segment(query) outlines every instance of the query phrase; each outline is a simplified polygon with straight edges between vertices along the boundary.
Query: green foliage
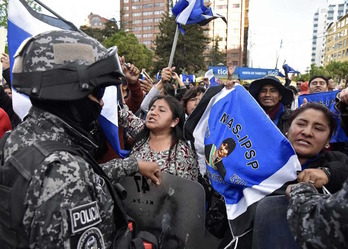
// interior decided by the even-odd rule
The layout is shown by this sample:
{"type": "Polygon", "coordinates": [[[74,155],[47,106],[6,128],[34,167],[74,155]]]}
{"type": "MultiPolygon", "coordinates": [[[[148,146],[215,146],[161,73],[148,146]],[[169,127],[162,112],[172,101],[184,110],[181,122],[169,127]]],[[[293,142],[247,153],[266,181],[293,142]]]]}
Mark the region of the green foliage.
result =
{"type": "Polygon", "coordinates": [[[348,61],[340,62],[332,61],[325,67],[328,72],[328,75],[332,77],[340,80],[343,79],[347,79],[348,77],[348,61]]]}
{"type": "Polygon", "coordinates": [[[303,80],[308,81],[312,76],[321,75],[327,77],[331,76],[330,77],[334,78],[335,81],[340,82],[342,79],[347,81],[348,79],[348,61],[340,62],[336,61],[332,61],[324,67],[322,66],[319,67],[314,64],[312,64],[308,73],[304,74],[294,77],[293,81],[297,81],[300,78],[305,79],[303,80]]]}
{"type": "Polygon", "coordinates": [[[209,52],[208,57],[210,58],[209,61],[209,65],[214,66],[219,64],[220,63],[224,64],[225,66],[226,60],[226,53],[224,53],[219,50],[219,41],[221,41],[221,38],[218,36],[213,39],[213,41],[214,45],[212,50],[209,52]]]}
{"type": "Polygon", "coordinates": [[[329,73],[327,69],[322,66],[318,67],[314,64],[312,64],[310,70],[309,75],[310,73],[310,77],[317,75],[321,75],[326,77],[329,76],[329,73]]]}
{"type": "MultiPolygon", "coordinates": [[[[7,21],[8,17],[7,14],[8,0],[1,0],[0,7],[0,27],[3,27],[7,29],[7,21]]],[[[39,12],[41,11],[41,7],[33,0],[26,0],[31,7],[35,10],[39,12]]]]}
{"type": "Polygon", "coordinates": [[[132,63],[140,69],[144,68],[150,71],[153,57],[153,53],[144,45],[139,43],[138,39],[136,38],[134,34],[128,34],[122,31],[119,31],[108,38],[102,43],[106,47],[111,47],[116,45],[118,49],[118,54],[125,57],[126,61],[132,63]]]}
{"type": "Polygon", "coordinates": [[[116,23],[112,21],[107,21],[109,22],[105,23],[105,28],[103,29],[87,27],[88,26],[81,26],[80,29],[81,30],[88,35],[95,38],[96,39],[100,42],[102,43],[103,42],[114,34],[119,31],[118,27],[116,23]]]}
{"type": "MultiPolygon", "coordinates": [[[[185,70],[189,73],[195,73],[201,69],[205,69],[204,58],[203,53],[208,40],[204,35],[202,27],[195,24],[193,25],[187,25],[183,26],[185,33],[183,36],[180,32],[173,61],[173,66],[180,70],[185,70]]],[[[156,47],[155,51],[154,73],[168,66],[168,65],[176,28],[175,17],[165,14],[159,25],[160,32],[157,36],[155,42],[156,47]]]]}

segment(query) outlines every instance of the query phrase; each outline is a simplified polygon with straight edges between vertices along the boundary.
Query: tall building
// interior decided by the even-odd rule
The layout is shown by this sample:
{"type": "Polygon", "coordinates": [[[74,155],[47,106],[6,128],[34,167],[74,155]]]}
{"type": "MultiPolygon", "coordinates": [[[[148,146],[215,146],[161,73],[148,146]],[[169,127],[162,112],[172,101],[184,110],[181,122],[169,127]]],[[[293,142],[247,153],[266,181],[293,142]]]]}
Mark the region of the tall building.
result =
{"type": "Polygon", "coordinates": [[[160,32],[158,26],[161,19],[164,13],[168,11],[168,1],[166,0],[120,0],[121,16],[121,25],[125,30],[133,33],[138,39],[140,43],[145,44],[149,48],[152,46],[157,34],[160,32]]]}
{"type": "Polygon", "coordinates": [[[326,43],[326,35],[327,35],[326,31],[328,27],[331,23],[336,22],[344,15],[348,13],[348,0],[341,0],[339,1],[335,0],[331,0],[333,1],[328,1],[328,5],[326,7],[322,7],[317,10],[314,15],[313,22],[313,29],[312,46],[311,63],[320,66],[324,66],[326,43]]]}
{"type": "MultiPolygon", "coordinates": [[[[219,18],[212,21],[207,25],[204,32],[206,36],[210,38],[210,42],[205,53],[207,55],[213,50],[216,39],[219,39],[218,45],[220,51],[226,54],[226,61],[232,60],[234,65],[242,66],[246,64],[246,57],[248,33],[249,21],[248,22],[249,0],[204,0],[206,5],[213,9],[218,13],[226,17],[227,25],[223,20],[219,18]]],[[[169,0],[121,0],[120,4],[121,8],[121,25],[125,30],[133,33],[138,38],[139,42],[144,44],[149,48],[152,46],[157,34],[160,32],[158,26],[163,14],[169,10],[169,0]]],[[[210,64],[212,58],[207,58],[207,63],[210,64]]],[[[177,0],[173,0],[174,5],[177,0]]]]}
{"type": "Polygon", "coordinates": [[[325,65],[326,65],[332,61],[338,61],[342,62],[344,61],[348,61],[348,31],[347,33],[348,27],[348,14],[347,14],[342,17],[335,23],[331,23],[328,28],[327,31],[327,41],[325,55],[325,65]]]}
{"type": "Polygon", "coordinates": [[[240,66],[246,65],[247,53],[247,46],[249,22],[248,20],[249,4],[249,0],[210,0],[210,7],[220,14],[226,17],[227,21],[226,25],[222,19],[216,19],[209,23],[209,28],[205,31],[206,35],[210,38],[210,42],[208,46],[208,50],[213,50],[215,45],[215,40],[219,38],[218,47],[219,45],[219,50],[226,54],[226,61],[232,60],[233,64],[240,66]]]}

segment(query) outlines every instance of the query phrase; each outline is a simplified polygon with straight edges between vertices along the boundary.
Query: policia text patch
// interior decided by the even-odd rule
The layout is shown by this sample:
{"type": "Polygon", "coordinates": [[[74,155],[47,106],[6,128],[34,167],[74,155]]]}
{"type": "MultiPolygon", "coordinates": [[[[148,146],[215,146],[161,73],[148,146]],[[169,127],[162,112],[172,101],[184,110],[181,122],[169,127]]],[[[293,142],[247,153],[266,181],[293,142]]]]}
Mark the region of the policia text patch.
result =
{"type": "Polygon", "coordinates": [[[96,201],[90,203],[78,206],[71,209],[69,209],[71,222],[71,228],[72,234],[82,231],[97,224],[101,222],[101,219],[98,206],[96,201]]]}

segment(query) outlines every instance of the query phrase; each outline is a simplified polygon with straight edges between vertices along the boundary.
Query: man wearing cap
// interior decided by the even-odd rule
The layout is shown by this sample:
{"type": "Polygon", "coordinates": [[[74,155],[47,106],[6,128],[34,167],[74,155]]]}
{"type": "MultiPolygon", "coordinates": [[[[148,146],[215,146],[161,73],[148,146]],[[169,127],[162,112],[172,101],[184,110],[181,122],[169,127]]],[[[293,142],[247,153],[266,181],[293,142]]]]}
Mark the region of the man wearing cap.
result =
{"type": "Polygon", "coordinates": [[[326,77],[322,76],[313,76],[309,81],[309,87],[308,89],[309,93],[325,92],[328,91],[328,80],[326,77]]]}
{"type": "Polygon", "coordinates": [[[294,100],[293,92],[282,85],[282,83],[276,77],[272,76],[267,76],[263,78],[253,81],[249,89],[250,94],[254,97],[266,113],[271,119],[276,126],[285,134],[289,127],[287,120],[291,117],[291,111],[286,107],[294,100]]]}

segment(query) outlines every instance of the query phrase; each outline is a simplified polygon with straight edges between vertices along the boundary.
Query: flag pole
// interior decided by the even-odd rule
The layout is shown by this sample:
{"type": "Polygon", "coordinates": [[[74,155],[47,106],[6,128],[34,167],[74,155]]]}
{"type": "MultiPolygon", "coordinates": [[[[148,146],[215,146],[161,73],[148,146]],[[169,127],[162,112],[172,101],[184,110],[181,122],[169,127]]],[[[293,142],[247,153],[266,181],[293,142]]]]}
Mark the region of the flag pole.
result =
{"type": "Polygon", "coordinates": [[[174,56],[177,44],[178,36],[179,36],[179,32],[178,25],[176,25],[176,29],[174,38],[171,52],[169,61],[168,66],[168,67],[172,67],[174,56]]]}

